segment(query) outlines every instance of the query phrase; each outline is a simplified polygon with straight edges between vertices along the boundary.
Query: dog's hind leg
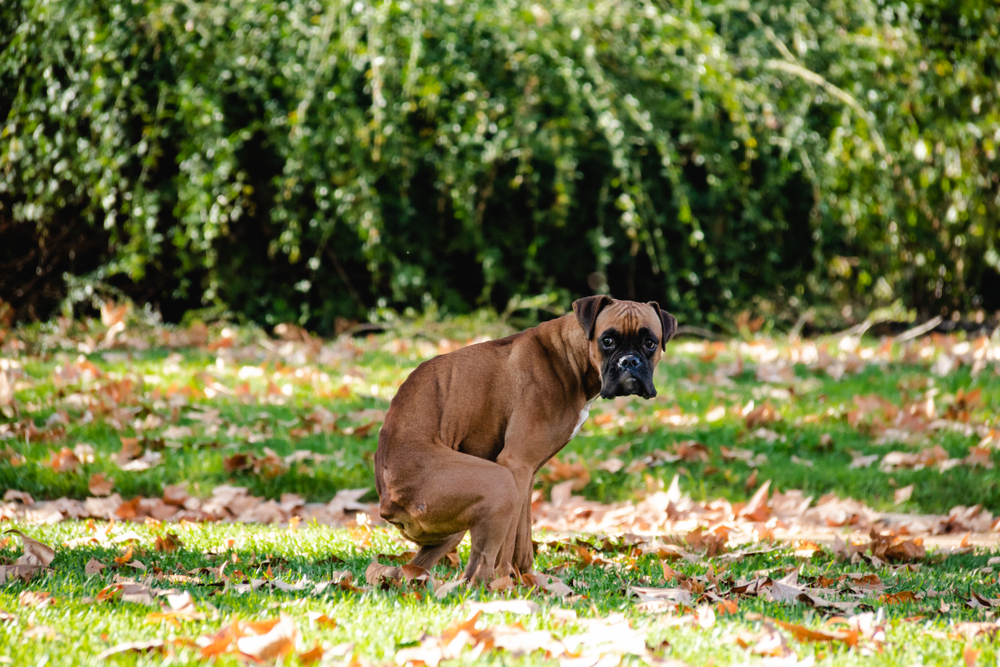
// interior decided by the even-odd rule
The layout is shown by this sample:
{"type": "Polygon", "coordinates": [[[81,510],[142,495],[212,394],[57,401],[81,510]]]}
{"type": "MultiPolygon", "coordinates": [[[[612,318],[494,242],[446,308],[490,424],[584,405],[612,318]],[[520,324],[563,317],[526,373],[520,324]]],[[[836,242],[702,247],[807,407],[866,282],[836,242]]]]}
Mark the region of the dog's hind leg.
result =
{"type": "Polygon", "coordinates": [[[409,563],[428,569],[432,568],[442,557],[457,547],[463,538],[466,531],[462,531],[449,536],[443,543],[436,545],[423,545],[409,563]]]}
{"type": "Polygon", "coordinates": [[[495,563],[513,517],[519,514],[519,494],[511,471],[497,463],[443,447],[432,447],[419,457],[382,461],[383,490],[379,512],[389,522],[398,527],[403,535],[422,547],[412,562],[428,568],[458,543],[466,531],[471,533],[471,553],[463,578],[484,582],[490,582],[495,574],[495,563]]]}

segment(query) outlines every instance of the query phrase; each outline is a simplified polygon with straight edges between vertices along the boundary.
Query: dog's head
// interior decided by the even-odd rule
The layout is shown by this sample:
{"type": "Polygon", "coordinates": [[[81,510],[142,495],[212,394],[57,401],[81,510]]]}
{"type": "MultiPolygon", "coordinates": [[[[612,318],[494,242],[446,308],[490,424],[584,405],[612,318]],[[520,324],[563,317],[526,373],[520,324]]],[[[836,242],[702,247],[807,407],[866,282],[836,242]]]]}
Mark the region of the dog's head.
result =
{"type": "Polygon", "coordinates": [[[601,378],[601,396],[608,399],[617,396],[638,395],[647,399],[657,396],[653,382],[653,371],[666,344],[676,332],[677,322],[672,315],[662,310],[656,302],[642,303],[630,301],[616,301],[605,295],[598,295],[577,300],[573,304],[574,312],[588,340],[591,360],[595,367],[599,369],[601,378]]]}

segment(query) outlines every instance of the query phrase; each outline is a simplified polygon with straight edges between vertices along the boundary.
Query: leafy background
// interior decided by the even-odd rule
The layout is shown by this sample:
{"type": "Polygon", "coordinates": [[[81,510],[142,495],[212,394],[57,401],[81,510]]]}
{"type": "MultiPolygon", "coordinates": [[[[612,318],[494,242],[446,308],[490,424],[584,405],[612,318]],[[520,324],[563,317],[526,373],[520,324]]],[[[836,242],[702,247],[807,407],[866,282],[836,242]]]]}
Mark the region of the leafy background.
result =
{"type": "Polygon", "coordinates": [[[687,323],[721,326],[745,308],[791,323],[814,305],[818,325],[895,303],[926,316],[1000,309],[998,146],[1000,139],[1000,8],[985,0],[886,3],[867,0],[630,2],[464,3],[265,1],[227,2],[7,0],[0,11],[0,293],[18,319],[44,318],[67,297],[77,302],[95,289],[122,293],[174,320],[193,307],[229,310],[261,323],[292,321],[326,333],[351,320],[409,308],[465,312],[478,307],[517,307],[519,295],[545,295],[536,303],[560,305],[592,291],[663,302],[687,323]]]}

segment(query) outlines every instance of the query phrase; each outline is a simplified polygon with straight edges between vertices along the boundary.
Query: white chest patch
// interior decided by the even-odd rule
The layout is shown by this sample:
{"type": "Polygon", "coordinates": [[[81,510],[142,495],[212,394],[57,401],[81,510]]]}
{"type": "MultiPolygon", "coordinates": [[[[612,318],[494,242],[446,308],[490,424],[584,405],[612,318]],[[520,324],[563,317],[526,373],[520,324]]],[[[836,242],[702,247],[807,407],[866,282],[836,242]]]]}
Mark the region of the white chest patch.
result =
{"type": "Polygon", "coordinates": [[[595,399],[588,401],[580,412],[579,419],[575,426],[570,439],[574,438],[579,432],[589,415],[590,407],[595,399]]]}

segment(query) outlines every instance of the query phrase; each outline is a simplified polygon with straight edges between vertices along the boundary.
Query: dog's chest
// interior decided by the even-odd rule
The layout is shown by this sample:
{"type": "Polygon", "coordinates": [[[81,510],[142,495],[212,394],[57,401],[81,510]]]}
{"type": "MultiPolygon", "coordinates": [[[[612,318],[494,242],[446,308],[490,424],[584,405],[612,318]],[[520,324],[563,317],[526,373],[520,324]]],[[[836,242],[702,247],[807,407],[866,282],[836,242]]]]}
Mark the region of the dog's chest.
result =
{"type": "Polygon", "coordinates": [[[592,404],[595,399],[590,399],[583,407],[580,412],[578,420],[570,437],[570,440],[574,438],[579,432],[589,415],[590,409],[592,404]]]}

